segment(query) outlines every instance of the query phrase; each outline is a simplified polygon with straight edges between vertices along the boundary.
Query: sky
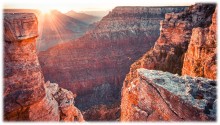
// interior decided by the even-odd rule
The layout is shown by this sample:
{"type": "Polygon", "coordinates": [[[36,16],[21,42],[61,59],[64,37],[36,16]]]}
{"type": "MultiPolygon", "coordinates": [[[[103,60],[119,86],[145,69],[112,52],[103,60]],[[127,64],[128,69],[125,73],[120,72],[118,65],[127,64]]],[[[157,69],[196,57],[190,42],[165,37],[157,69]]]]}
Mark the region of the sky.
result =
{"type": "MultiPolygon", "coordinates": [[[[32,9],[47,10],[56,9],[64,13],[70,10],[81,11],[101,11],[112,10],[114,7],[119,6],[180,6],[191,5],[195,3],[195,2],[204,1],[204,0],[157,0],[17,0],[19,1],[11,0],[5,0],[3,3],[3,8],[8,8],[27,9],[32,9]]],[[[210,0],[206,0],[208,1],[210,0]]]]}

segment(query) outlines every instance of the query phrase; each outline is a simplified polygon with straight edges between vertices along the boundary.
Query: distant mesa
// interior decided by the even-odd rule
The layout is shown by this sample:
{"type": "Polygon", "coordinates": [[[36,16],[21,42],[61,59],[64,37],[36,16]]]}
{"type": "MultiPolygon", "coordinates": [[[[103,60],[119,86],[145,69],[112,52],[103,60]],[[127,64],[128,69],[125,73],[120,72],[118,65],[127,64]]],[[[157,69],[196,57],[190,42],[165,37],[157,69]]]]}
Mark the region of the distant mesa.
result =
{"type": "Polygon", "coordinates": [[[72,10],[70,11],[64,14],[66,14],[66,15],[81,21],[87,23],[87,24],[91,24],[100,20],[101,20],[102,17],[94,16],[83,13],[80,13],[79,11],[79,13],[72,10]]]}

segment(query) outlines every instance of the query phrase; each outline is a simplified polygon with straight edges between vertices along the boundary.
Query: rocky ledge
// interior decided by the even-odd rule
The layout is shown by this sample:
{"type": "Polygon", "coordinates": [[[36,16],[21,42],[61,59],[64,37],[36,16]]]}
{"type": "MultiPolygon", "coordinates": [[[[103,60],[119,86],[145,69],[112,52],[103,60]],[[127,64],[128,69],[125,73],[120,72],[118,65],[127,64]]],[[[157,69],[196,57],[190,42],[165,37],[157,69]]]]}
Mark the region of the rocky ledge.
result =
{"type": "Polygon", "coordinates": [[[149,70],[141,68],[137,70],[137,77],[130,83],[126,86],[123,86],[122,92],[121,115],[121,120],[124,121],[203,121],[216,120],[216,81],[200,77],[179,76],[176,74],[154,70],[149,70]]]}

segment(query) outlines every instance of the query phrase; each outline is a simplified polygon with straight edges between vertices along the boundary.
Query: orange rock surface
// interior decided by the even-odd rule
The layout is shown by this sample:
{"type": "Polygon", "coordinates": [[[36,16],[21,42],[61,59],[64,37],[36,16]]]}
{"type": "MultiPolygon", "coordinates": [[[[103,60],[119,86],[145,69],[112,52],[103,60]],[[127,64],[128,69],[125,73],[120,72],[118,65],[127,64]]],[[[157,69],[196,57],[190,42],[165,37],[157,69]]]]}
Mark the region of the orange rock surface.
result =
{"type": "Polygon", "coordinates": [[[205,28],[200,28],[202,27],[195,28],[192,30],[192,34],[188,49],[185,55],[182,71],[182,75],[186,75],[195,76],[204,77],[212,79],[216,79],[217,75],[217,54],[216,56],[217,50],[217,39],[216,33],[217,33],[216,29],[217,25],[216,24],[216,20],[217,10],[215,10],[215,12],[212,17],[212,23],[209,27],[205,28]]]}

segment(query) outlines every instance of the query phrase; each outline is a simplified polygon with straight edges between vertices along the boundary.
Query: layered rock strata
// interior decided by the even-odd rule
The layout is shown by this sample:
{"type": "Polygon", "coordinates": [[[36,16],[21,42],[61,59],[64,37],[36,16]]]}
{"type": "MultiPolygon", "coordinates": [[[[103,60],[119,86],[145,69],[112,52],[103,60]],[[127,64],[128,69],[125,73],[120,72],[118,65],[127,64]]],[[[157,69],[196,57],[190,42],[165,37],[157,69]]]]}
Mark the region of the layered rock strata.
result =
{"type": "Polygon", "coordinates": [[[145,52],[151,48],[159,35],[159,23],[164,17],[165,13],[170,12],[176,12],[183,11],[185,7],[117,7],[112,11],[99,22],[94,29],[82,37],[75,41],[58,45],[44,52],[40,52],[38,56],[42,67],[42,70],[46,80],[53,82],[59,83],[61,87],[66,88],[77,94],[76,103],[79,108],[85,110],[95,105],[106,104],[110,105],[120,100],[120,91],[125,75],[129,70],[129,66],[145,52]]]}
{"type": "MultiPolygon", "coordinates": [[[[52,93],[53,89],[48,89],[45,84],[44,79],[38,59],[36,52],[36,39],[38,36],[38,24],[36,16],[32,13],[18,13],[14,14],[4,14],[4,94],[3,92],[4,100],[4,120],[7,121],[61,121],[59,120],[68,121],[74,121],[70,118],[64,118],[60,112],[64,109],[62,102],[66,100],[73,100],[73,96],[68,96],[73,94],[69,91],[62,89],[61,92],[56,93],[62,93],[60,96],[59,94],[53,95],[52,93]],[[65,97],[63,95],[69,95],[65,97]]],[[[74,116],[78,118],[79,121],[82,121],[79,111],[75,109],[71,111],[73,112],[77,111],[78,115],[66,114],[66,117],[70,117],[74,116]]],[[[76,108],[72,105],[67,106],[67,108],[76,108]]]]}
{"type": "Polygon", "coordinates": [[[217,51],[217,47],[216,24],[216,14],[217,10],[215,10],[215,12],[213,15],[212,19],[212,23],[210,27],[204,28],[201,27],[195,28],[192,30],[192,34],[188,49],[185,55],[182,71],[183,76],[185,74],[192,76],[197,76],[204,77],[212,79],[216,79],[217,75],[216,76],[217,70],[217,66],[216,68],[217,60],[217,54],[216,56],[217,51]]]}
{"type": "Polygon", "coordinates": [[[216,85],[216,81],[209,79],[198,77],[193,78],[188,76],[180,76],[165,72],[154,70],[148,70],[143,68],[137,70],[137,77],[132,80],[127,86],[123,86],[122,92],[121,115],[121,121],[203,121],[216,120],[216,85]]]}

